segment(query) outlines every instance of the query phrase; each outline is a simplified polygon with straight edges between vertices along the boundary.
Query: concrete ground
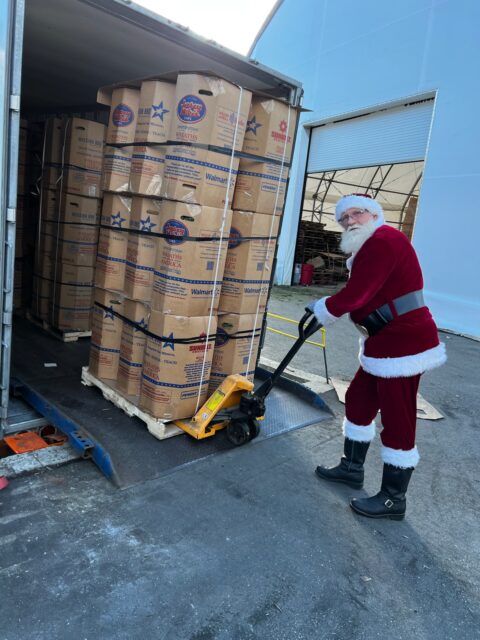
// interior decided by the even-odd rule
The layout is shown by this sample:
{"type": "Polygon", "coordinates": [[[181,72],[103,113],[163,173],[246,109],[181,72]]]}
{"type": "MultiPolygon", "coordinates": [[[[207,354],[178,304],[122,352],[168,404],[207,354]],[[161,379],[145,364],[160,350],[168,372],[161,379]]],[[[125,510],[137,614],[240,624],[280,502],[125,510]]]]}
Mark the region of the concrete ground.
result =
{"type": "MultiPolygon", "coordinates": [[[[402,522],[368,520],[355,515],[348,506],[349,496],[375,493],[379,487],[381,468],[378,438],[367,458],[365,490],[358,492],[317,480],[312,471],[319,462],[336,463],[343,442],[339,429],[344,410],[332,390],[323,396],[335,414],[331,420],[201,461],[161,478],[123,491],[116,490],[89,462],[79,462],[13,480],[8,489],[0,493],[0,637],[4,640],[62,639],[225,640],[397,639],[478,639],[480,624],[480,536],[477,518],[480,506],[476,477],[480,457],[478,375],[480,342],[442,333],[450,357],[447,365],[424,376],[421,392],[446,418],[439,421],[418,421],[418,446],[422,459],[409,488],[407,518],[402,522]]],[[[349,379],[356,369],[357,332],[345,319],[327,332],[329,374],[349,379]]],[[[275,289],[270,310],[299,319],[304,303],[320,294],[313,289],[275,289]]],[[[322,374],[322,351],[307,345],[297,357],[296,367],[322,374]]],[[[263,353],[278,361],[292,342],[269,332],[263,353]]]]}

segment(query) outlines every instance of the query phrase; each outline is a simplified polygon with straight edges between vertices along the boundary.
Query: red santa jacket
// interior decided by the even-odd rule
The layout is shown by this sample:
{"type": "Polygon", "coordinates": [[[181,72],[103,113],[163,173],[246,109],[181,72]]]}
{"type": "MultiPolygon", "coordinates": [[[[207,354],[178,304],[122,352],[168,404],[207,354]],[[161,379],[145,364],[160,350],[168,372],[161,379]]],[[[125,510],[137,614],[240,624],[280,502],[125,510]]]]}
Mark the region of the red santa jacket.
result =
{"type": "MultiPolygon", "coordinates": [[[[354,257],[350,277],[345,287],[336,294],[318,301],[315,305],[315,314],[320,322],[327,326],[346,313],[357,323],[376,309],[398,297],[423,288],[423,278],[417,256],[410,242],[402,232],[383,224],[365,242],[354,257]]],[[[383,377],[404,377],[418,374],[443,364],[446,359],[445,346],[439,342],[437,329],[428,307],[423,307],[399,316],[395,313],[394,319],[376,334],[362,341],[359,357],[362,368],[371,374],[383,377]]]]}

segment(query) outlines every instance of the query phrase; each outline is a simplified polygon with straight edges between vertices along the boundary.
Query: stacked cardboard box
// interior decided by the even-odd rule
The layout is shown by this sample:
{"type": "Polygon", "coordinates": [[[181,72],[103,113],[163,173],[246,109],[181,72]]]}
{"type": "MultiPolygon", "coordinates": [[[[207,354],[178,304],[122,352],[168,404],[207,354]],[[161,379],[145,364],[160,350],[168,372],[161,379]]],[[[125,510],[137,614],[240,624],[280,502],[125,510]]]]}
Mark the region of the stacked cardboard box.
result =
{"type": "Polygon", "coordinates": [[[220,329],[215,350],[211,378],[211,391],[230,373],[241,373],[252,380],[257,359],[260,333],[266,309],[281,215],[284,203],[297,116],[296,111],[283,102],[263,97],[254,97],[251,104],[233,200],[233,217],[220,301],[218,322],[220,329]]]}
{"type": "Polygon", "coordinates": [[[90,369],[93,374],[111,381],[120,392],[155,417],[167,420],[191,416],[207,397],[217,323],[217,316],[232,215],[231,208],[239,160],[233,154],[242,148],[252,94],[220,78],[190,73],[179,74],[175,84],[163,79],[149,79],[136,86],[115,87],[112,91],[99,90],[99,99],[110,104],[110,117],[106,151],[104,181],[105,195],[96,276],[94,323],[90,369]],[[112,314],[104,300],[118,299],[117,311],[112,314]]]}
{"type": "Polygon", "coordinates": [[[110,112],[105,151],[103,180],[104,198],[96,268],[92,342],[89,369],[97,377],[112,381],[117,389],[137,403],[140,391],[147,329],[149,321],[157,240],[159,205],[158,195],[163,176],[164,149],[149,145],[165,143],[168,137],[169,115],[174,107],[172,99],[175,86],[170,83],[152,80],[143,82],[141,87],[124,86],[115,88],[108,97],[110,112]]]}
{"type": "Polygon", "coordinates": [[[33,199],[31,191],[36,179],[36,167],[31,147],[29,124],[27,120],[22,119],[20,123],[19,142],[19,158],[17,182],[16,236],[15,241],[14,297],[13,302],[15,312],[27,308],[31,297],[34,254],[36,217],[33,199]]]}
{"type": "Polygon", "coordinates": [[[59,330],[87,331],[91,330],[91,315],[95,267],[99,230],[102,189],[101,185],[105,126],[97,122],[76,118],[61,119],[53,118],[46,121],[44,148],[44,166],[40,207],[38,237],[34,283],[33,312],[59,330]]]}

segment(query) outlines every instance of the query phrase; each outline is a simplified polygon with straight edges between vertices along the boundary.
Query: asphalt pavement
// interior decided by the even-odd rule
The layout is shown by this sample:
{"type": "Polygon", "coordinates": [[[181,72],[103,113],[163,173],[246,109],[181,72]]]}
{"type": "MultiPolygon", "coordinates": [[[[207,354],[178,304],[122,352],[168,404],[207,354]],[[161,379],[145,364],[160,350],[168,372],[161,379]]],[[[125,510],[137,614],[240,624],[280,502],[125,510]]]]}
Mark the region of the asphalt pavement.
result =
{"type": "MultiPolygon", "coordinates": [[[[212,640],[409,639],[477,639],[480,627],[480,537],[478,521],[480,506],[476,475],[480,458],[478,372],[480,342],[442,332],[449,358],[447,365],[423,376],[420,392],[446,417],[438,421],[419,420],[417,445],[422,459],[410,483],[406,519],[401,522],[364,519],[351,511],[347,502],[352,495],[370,495],[378,490],[382,472],[378,437],[367,457],[365,490],[358,491],[322,482],[313,475],[317,463],[336,463],[341,452],[343,407],[332,390],[322,396],[335,415],[327,421],[199,461],[163,477],[120,491],[105,479],[91,462],[81,461],[12,480],[9,488],[0,493],[0,607],[2,640],[137,640],[212,640]]],[[[357,367],[358,334],[348,320],[342,319],[326,333],[329,375],[349,380],[357,367]]],[[[293,319],[301,317],[305,303],[323,293],[316,288],[275,288],[269,309],[293,319]]],[[[293,364],[300,369],[323,375],[323,355],[318,347],[306,345],[293,364]]],[[[291,340],[269,332],[263,353],[277,362],[291,345],[291,340]]]]}

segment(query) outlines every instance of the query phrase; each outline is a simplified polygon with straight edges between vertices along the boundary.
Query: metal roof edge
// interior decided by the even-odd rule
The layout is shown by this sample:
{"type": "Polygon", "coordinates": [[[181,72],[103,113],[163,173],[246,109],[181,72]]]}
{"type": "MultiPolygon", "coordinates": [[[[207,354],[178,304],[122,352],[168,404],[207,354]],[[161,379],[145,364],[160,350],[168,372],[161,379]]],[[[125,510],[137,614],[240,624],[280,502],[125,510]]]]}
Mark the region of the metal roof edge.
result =
{"type": "Polygon", "coordinates": [[[283,4],[284,0],[277,0],[275,4],[270,11],[255,37],[253,42],[248,51],[247,56],[250,58],[259,40],[270,23],[280,7],[283,4]]]}

